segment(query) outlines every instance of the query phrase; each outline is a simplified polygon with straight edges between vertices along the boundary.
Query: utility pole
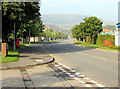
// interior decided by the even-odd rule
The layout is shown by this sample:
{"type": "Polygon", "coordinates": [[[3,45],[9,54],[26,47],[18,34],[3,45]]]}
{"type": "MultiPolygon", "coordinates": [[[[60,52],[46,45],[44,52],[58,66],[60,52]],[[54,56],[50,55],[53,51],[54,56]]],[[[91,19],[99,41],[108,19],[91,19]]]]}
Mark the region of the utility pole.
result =
{"type": "Polygon", "coordinates": [[[14,21],[14,50],[16,50],[16,37],[15,26],[15,19],[14,21]]]}
{"type": "Polygon", "coordinates": [[[29,29],[29,45],[30,43],[30,27],[29,29]]]}

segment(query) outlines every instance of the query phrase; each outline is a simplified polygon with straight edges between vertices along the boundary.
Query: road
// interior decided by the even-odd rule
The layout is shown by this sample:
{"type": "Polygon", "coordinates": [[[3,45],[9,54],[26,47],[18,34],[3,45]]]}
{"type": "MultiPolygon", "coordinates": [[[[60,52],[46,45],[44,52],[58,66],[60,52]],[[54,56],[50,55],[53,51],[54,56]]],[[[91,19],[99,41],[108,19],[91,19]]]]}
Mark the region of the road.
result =
{"type": "Polygon", "coordinates": [[[90,48],[86,48],[78,46],[75,46],[72,42],[72,40],[65,40],[63,41],[55,42],[48,44],[47,44],[44,46],[48,53],[52,54],[58,58],[60,59],[62,59],[58,61],[68,66],[85,75],[102,84],[106,86],[107,87],[117,87],[118,85],[118,53],[116,52],[112,52],[100,50],[98,50],[90,48]]]}

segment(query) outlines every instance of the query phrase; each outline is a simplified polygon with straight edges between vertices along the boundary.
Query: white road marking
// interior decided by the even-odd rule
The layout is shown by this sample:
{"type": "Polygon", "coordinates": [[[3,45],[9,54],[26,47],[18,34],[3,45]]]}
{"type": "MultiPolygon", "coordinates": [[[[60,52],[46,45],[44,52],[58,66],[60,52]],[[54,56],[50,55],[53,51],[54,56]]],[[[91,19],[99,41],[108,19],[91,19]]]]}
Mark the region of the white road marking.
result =
{"type": "Polygon", "coordinates": [[[71,69],[72,68],[66,67],[67,69],[71,69]]]}
{"type": "Polygon", "coordinates": [[[91,56],[93,57],[104,60],[106,60],[108,59],[96,56],[91,56]]]}
{"type": "Polygon", "coordinates": [[[58,63],[58,64],[63,66],[63,64],[62,63],[58,63]]]}
{"type": "Polygon", "coordinates": [[[79,83],[85,84],[85,82],[83,81],[79,81],[79,83]]]}
{"type": "Polygon", "coordinates": [[[85,75],[80,75],[80,77],[85,77],[85,75]]]}
{"type": "Polygon", "coordinates": [[[79,78],[74,78],[75,80],[79,80],[79,78]]]}
{"type": "MultiPolygon", "coordinates": [[[[93,87],[91,85],[86,83],[86,82],[80,80],[80,78],[76,77],[76,75],[80,75],[78,76],[85,78],[83,79],[87,79],[84,81],[90,82],[98,86],[99,87],[106,87],[101,84],[98,84],[97,82],[93,80],[78,72],[77,72],[74,70],[61,63],[59,63],[55,65],[53,65],[61,70],[61,71],[66,73],[67,75],[68,73],[68,76],[74,79],[80,83],[80,84],[84,84],[85,87],[93,87]],[[76,72],[75,73],[74,75],[70,75],[72,74],[68,72],[63,68],[71,69],[72,72],[76,72]]],[[[94,57],[96,57],[95,55],[94,57]]],[[[101,57],[100,56],[100,58],[101,58],[101,57]]]]}
{"type": "Polygon", "coordinates": [[[43,62],[43,60],[34,60],[37,62],[43,62]]]}
{"type": "Polygon", "coordinates": [[[97,82],[93,80],[89,81],[96,84],[97,82]]]}
{"type": "Polygon", "coordinates": [[[91,85],[87,84],[84,85],[87,87],[93,87],[91,85]]]}
{"type": "Polygon", "coordinates": [[[90,78],[86,77],[85,78],[86,80],[90,80],[90,78]]]}
{"type": "Polygon", "coordinates": [[[76,74],[80,75],[80,73],[78,71],[76,74]]]}
{"type": "Polygon", "coordinates": [[[65,73],[69,75],[71,74],[69,73],[65,73]]]}
{"type": "Polygon", "coordinates": [[[100,84],[95,84],[100,87],[106,87],[100,84]]]}
{"type": "MultiPolygon", "coordinates": [[[[90,55],[90,56],[96,58],[104,60],[108,60],[106,58],[98,57],[99,56],[94,56],[90,55]]],[[[82,53],[78,52],[81,54],[85,55],[89,55],[89,54],[82,53]]]]}
{"type": "Polygon", "coordinates": [[[55,65],[53,66],[59,67],[59,65],[55,65]]]}

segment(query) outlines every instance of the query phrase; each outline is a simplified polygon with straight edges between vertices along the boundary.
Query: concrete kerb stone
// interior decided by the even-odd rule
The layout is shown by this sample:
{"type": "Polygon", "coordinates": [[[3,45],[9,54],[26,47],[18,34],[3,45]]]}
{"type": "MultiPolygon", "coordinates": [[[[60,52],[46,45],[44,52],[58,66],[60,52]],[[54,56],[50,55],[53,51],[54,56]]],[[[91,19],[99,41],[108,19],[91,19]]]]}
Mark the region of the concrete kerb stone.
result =
{"type": "Polygon", "coordinates": [[[38,66],[50,63],[54,62],[55,60],[53,57],[51,60],[41,63],[37,63],[31,64],[24,66],[18,66],[20,67],[13,66],[4,68],[0,68],[0,70],[6,70],[15,69],[28,68],[36,66],[38,66]]]}

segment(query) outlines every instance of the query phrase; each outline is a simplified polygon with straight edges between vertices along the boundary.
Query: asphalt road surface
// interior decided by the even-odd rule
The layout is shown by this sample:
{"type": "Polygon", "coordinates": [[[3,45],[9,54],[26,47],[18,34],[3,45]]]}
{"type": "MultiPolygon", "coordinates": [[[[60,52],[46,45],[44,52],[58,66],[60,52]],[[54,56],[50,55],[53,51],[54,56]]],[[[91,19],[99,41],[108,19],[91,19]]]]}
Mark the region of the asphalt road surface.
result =
{"type": "Polygon", "coordinates": [[[48,44],[47,44],[44,46],[47,51],[51,54],[52,54],[61,59],[59,61],[67,66],[68,66],[85,75],[102,84],[106,86],[107,87],[117,87],[118,85],[118,53],[116,52],[112,52],[108,51],[98,50],[90,48],[86,48],[78,46],[74,46],[76,45],[72,44],[72,40],[62,40],[64,41],[55,42],[48,44]]]}

